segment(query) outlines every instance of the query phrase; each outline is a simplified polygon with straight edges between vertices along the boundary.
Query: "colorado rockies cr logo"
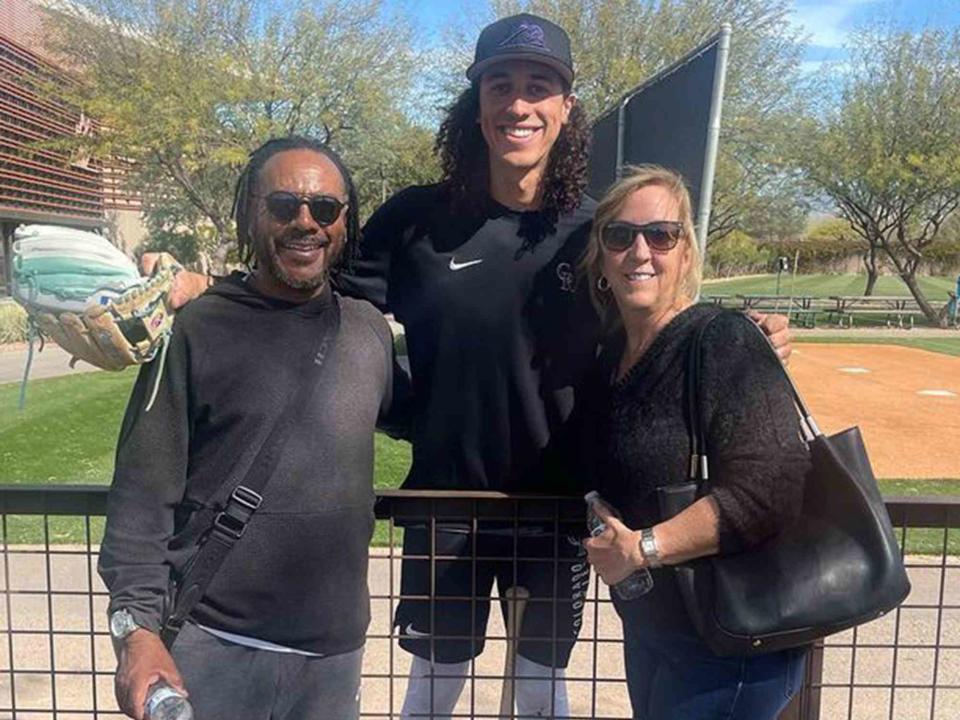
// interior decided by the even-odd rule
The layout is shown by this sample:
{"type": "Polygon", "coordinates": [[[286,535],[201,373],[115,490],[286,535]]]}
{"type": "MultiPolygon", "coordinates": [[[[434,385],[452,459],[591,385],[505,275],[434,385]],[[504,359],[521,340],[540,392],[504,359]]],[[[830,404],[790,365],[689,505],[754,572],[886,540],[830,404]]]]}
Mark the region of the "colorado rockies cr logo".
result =
{"type": "Polygon", "coordinates": [[[500,47],[521,46],[533,46],[546,49],[545,39],[543,30],[539,25],[528,23],[520,23],[509,36],[500,43],[500,47]]]}
{"type": "Polygon", "coordinates": [[[560,281],[561,290],[567,292],[574,292],[574,281],[575,277],[570,264],[566,262],[562,262],[557,265],[556,274],[560,281]]]}

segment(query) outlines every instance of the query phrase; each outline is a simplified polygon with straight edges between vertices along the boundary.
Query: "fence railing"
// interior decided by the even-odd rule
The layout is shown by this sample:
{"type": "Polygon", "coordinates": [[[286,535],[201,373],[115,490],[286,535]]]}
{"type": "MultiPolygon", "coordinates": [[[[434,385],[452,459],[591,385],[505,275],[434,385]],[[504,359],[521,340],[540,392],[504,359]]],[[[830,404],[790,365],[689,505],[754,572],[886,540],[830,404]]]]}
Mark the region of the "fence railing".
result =
{"type": "MultiPolygon", "coordinates": [[[[106,506],[106,488],[0,486],[0,530],[2,534],[2,600],[0,604],[0,718],[120,718],[113,697],[114,657],[106,627],[106,592],[95,571],[106,506]]],[[[887,498],[888,508],[904,549],[913,590],[901,608],[870,624],[830,638],[812,651],[804,689],[782,716],[783,720],[835,720],[913,718],[932,720],[960,717],[960,499],[948,497],[887,498]]],[[[379,520],[370,557],[371,616],[364,663],[362,717],[399,718],[411,656],[397,646],[401,631],[392,624],[399,599],[404,527],[433,528],[446,523],[507,539],[506,585],[524,564],[558,568],[583,562],[570,552],[530,553],[521,537],[553,538],[555,548],[582,528],[583,504],[574,498],[390,491],[379,494],[375,511],[379,520]]],[[[623,676],[620,625],[604,586],[592,578],[578,602],[579,636],[565,675],[573,718],[626,718],[631,715],[623,676]]],[[[467,718],[500,717],[498,709],[504,682],[504,657],[510,640],[494,601],[483,652],[472,662],[455,716],[467,718]]],[[[468,558],[450,554],[436,547],[406,556],[434,572],[442,564],[494,562],[474,543],[468,558]]],[[[479,607],[487,600],[481,592],[466,591],[463,596],[444,598],[479,607]]],[[[550,599],[533,597],[527,611],[533,613],[557,612],[550,599]]],[[[428,603],[435,614],[445,610],[429,593],[402,597],[428,603]]]]}

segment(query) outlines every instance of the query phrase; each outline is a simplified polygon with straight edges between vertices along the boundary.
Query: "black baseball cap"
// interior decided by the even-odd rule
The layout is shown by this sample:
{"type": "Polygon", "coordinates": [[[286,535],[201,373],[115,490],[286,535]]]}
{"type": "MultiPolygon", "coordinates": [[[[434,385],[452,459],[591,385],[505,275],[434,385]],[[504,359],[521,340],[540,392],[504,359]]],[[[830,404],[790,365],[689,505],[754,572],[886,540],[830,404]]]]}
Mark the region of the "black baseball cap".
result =
{"type": "Polygon", "coordinates": [[[574,73],[569,37],[561,27],[543,18],[531,14],[523,13],[498,20],[483,29],[477,41],[474,62],[466,71],[466,76],[471,82],[475,81],[493,64],[509,60],[528,60],[542,63],[552,68],[569,84],[573,83],[574,73]]]}

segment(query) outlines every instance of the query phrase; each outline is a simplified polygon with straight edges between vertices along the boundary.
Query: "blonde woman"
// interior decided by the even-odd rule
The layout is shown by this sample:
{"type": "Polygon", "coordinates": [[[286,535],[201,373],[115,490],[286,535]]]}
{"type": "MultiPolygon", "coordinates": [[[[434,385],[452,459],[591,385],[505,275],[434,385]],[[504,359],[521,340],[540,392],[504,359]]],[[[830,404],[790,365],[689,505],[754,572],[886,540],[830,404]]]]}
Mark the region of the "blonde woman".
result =
{"type": "Polygon", "coordinates": [[[683,606],[670,565],[716,553],[733,553],[761,542],[799,511],[806,460],[792,403],[773,353],[745,315],[694,303],[700,280],[700,260],[694,237],[690,197],[680,176],[658,166],[633,167],[599,204],[582,268],[609,330],[587,413],[586,455],[593,487],[623,514],[623,522],[607,517],[607,531],[585,542],[590,560],[603,580],[612,586],[639,568],[649,567],[654,577],[654,590],[635,601],[614,600],[623,623],[626,676],[635,718],[658,720],[713,718],[763,720],[777,716],[801,682],[806,653],[794,650],[746,659],[715,657],[700,640],[683,606]],[[684,402],[684,371],[687,346],[703,322],[718,315],[704,334],[701,399],[711,460],[711,491],[673,519],[660,521],[656,488],[686,481],[690,449],[684,402]]]}

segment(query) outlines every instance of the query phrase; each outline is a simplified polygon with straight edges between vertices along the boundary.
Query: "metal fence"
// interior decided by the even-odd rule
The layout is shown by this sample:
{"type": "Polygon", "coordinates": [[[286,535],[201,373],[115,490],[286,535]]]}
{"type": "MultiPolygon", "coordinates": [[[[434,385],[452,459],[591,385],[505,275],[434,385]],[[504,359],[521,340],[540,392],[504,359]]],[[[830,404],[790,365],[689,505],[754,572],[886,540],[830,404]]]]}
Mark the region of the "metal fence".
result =
{"type": "MultiPolygon", "coordinates": [[[[120,717],[113,699],[114,658],[106,627],[106,594],[95,569],[106,504],[104,487],[0,487],[3,598],[0,604],[0,718],[83,718],[120,717]]],[[[812,652],[804,689],[782,716],[783,720],[940,719],[960,717],[960,498],[888,498],[888,506],[905,551],[914,591],[900,609],[870,624],[830,638],[812,652]]],[[[465,528],[517,538],[529,532],[561,542],[568,530],[575,532],[582,526],[583,506],[577,499],[507,496],[491,493],[425,493],[393,491],[379,494],[376,509],[379,521],[370,557],[371,619],[364,665],[362,716],[366,718],[399,718],[411,656],[399,647],[393,616],[400,594],[403,527],[455,523],[465,528]]],[[[604,587],[593,579],[580,598],[580,632],[566,675],[573,718],[627,718],[630,714],[622,667],[620,625],[604,587]]],[[[491,609],[485,651],[470,665],[466,685],[454,715],[466,718],[498,717],[508,636],[495,604],[491,609]]],[[[578,563],[576,556],[526,556],[523,544],[515,544],[509,567],[530,563],[578,563]]],[[[475,552],[467,559],[444,555],[431,545],[429,552],[412,556],[433,570],[442,562],[484,562],[484,556],[475,552]]],[[[527,613],[549,612],[549,601],[532,598],[527,613]]],[[[469,591],[457,600],[480,605],[486,598],[469,591]]],[[[434,612],[444,612],[430,595],[404,596],[430,603],[434,612]]]]}

